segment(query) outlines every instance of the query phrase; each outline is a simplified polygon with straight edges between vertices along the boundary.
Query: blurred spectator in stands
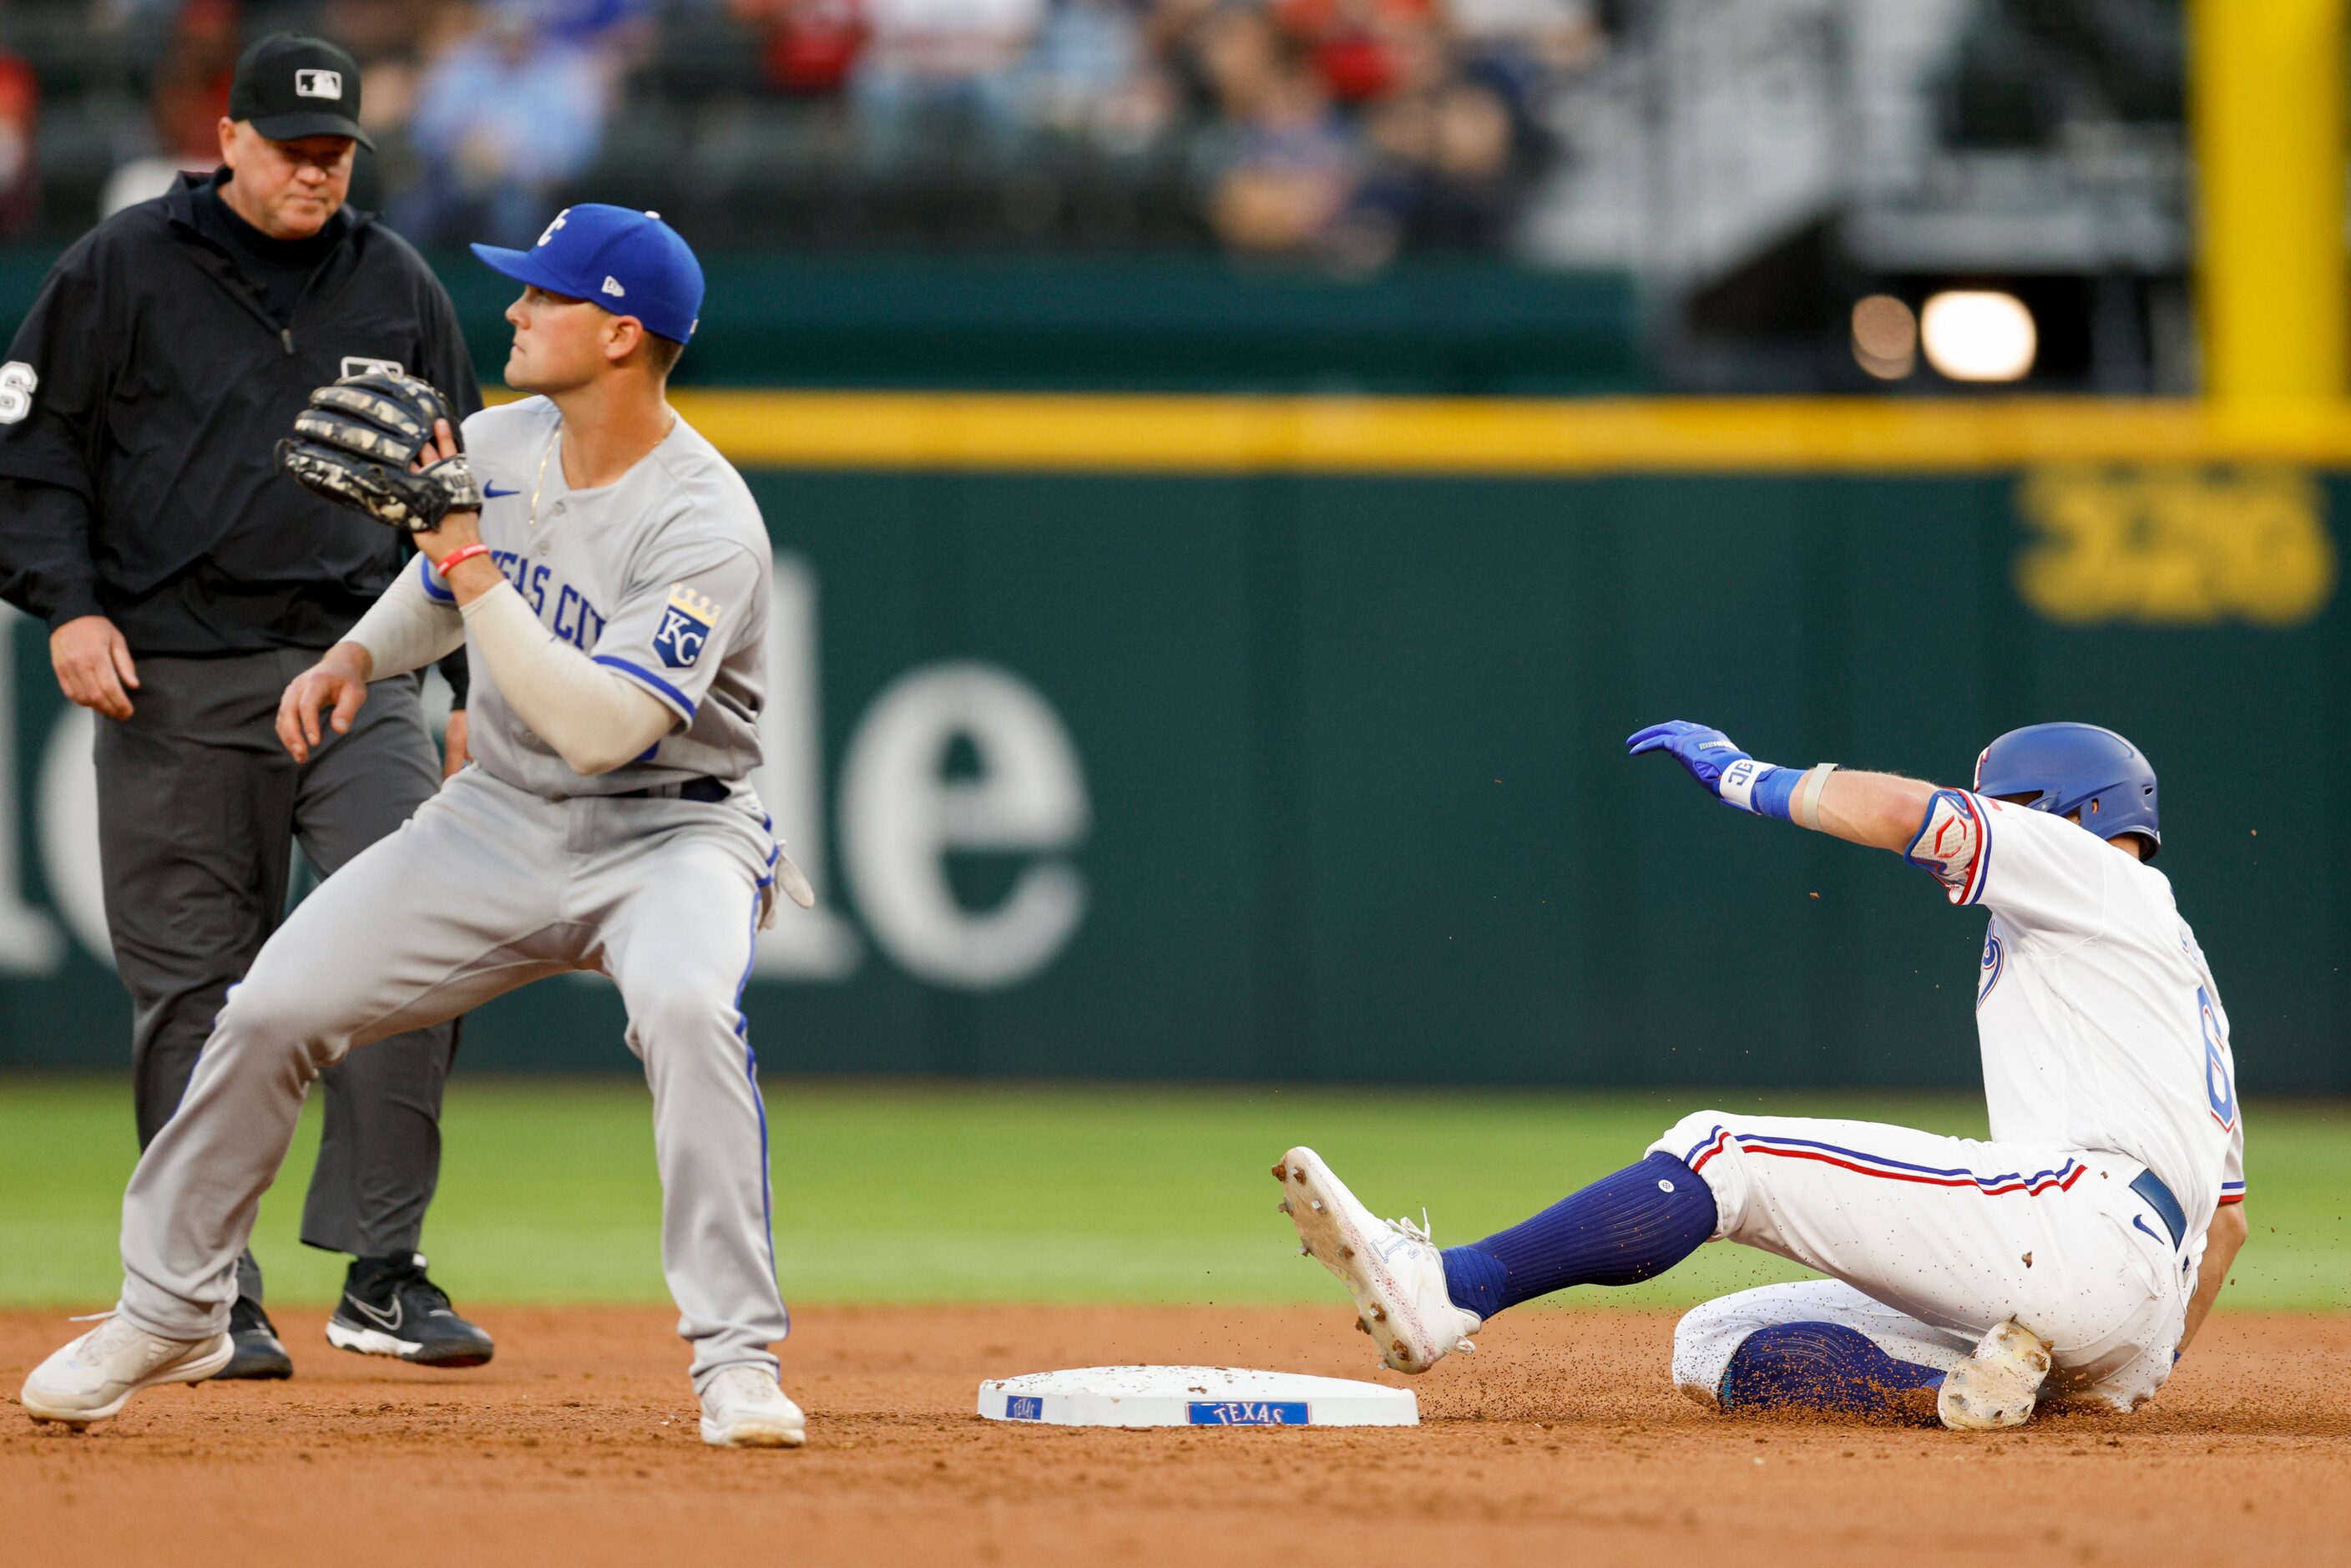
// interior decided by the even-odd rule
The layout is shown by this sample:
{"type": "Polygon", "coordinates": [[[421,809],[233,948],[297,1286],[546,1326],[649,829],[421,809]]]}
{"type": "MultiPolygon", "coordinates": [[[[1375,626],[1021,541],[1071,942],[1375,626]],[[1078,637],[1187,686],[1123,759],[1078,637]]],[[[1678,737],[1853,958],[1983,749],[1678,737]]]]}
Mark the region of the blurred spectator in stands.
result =
{"type": "Polygon", "coordinates": [[[1087,139],[1113,152],[1138,152],[1167,129],[1177,104],[1172,81],[1149,57],[1144,24],[1128,0],[1055,0],[1021,74],[1020,89],[1031,120],[1062,134],[1087,139]]]}
{"type": "Polygon", "coordinates": [[[598,47],[609,34],[568,35],[538,7],[510,1],[492,8],[425,68],[408,130],[420,165],[413,182],[386,203],[392,225],[418,245],[432,246],[473,239],[521,247],[531,244],[552,214],[561,187],[586,171],[598,151],[620,60],[598,47]]]}
{"type": "Polygon", "coordinates": [[[102,219],[131,204],[162,194],[182,171],[211,172],[219,163],[218,122],[226,113],[230,84],[241,46],[235,0],[188,0],[173,18],[151,89],[147,127],[131,157],[120,160],[100,192],[98,216],[102,219]]]}
{"type": "MultiPolygon", "coordinates": [[[[1500,249],[1552,156],[1562,81],[1597,58],[1620,0],[260,0],[275,13],[291,7],[350,48],[368,74],[367,119],[381,150],[361,170],[392,224],[427,245],[483,236],[526,244],[586,174],[649,205],[678,205],[741,237],[877,246],[957,239],[1194,246],[1205,235],[1235,253],[1296,257],[1352,271],[1416,249],[1500,249]],[[605,129],[625,78],[632,134],[605,129]]],[[[156,55],[152,120],[109,195],[110,206],[162,190],[180,167],[210,167],[242,0],[52,0],[100,6],[156,55]]],[[[8,222],[6,107],[0,100],[0,228],[8,222]]],[[[44,80],[45,113],[72,115],[58,85],[44,80]]],[[[1980,8],[2030,7],[2035,0],[1968,0],[1980,8]]],[[[51,148],[52,182],[73,159],[51,148]]],[[[2116,5],[2177,5],[2179,0],[2112,0],[2116,5]]],[[[2105,0],[2052,0],[2080,10],[2105,0]]]]}
{"type": "Polygon", "coordinates": [[[1400,250],[1491,251],[1502,246],[1524,190],[1510,107],[1499,91],[1484,80],[1452,78],[1383,104],[1367,118],[1374,162],[1346,225],[1347,258],[1359,267],[1377,266],[1400,250]]]}
{"type": "Polygon", "coordinates": [[[1468,73],[1485,80],[1504,95],[1516,117],[1531,114],[1553,82],[1595,66],[1606,47],[1601,16],[1593,0],[1446,0],[1444,22],[1468,73]]]}
{"type": "Polygon", "coordinates": [[[772,88],[789,96],[830,98],[841,92],[866,38],[866,26],[859,0],[729,0],[728,9],[736,20],[761,37],[763,76],[772,88]]]}
{"type": "Polygon", "coordinates": [[[1181,110],[1195,117],[1214,113],[1219,106],[1213,74],[1207,62],[1208,37],[1222,7],[1222,0],[1144,0],[1146,9],[1142,18],[1142,41],[1148,67],[1168,83],[1181,110]]]}
{"type": "Polygon", "coordinates": [[[0,47],[0,237],[13,237],[28,225],[37,214],[39,191],[36,151],[39,95],[37,80],[30,64],[16,53],[0,47]]]}
{"type": "Polygon", "coordinates": [[[404,128],[416,105],[426,62],[443,53],[472,25],[470,10],[438,0],[327,0],[319,16],[319,31],[350,51],[361,68],[365,87],[360,121],[381,145],[404,128]]]}
{"type": "Polygon", "coordinates": [[[1421,62],[1406,57],[1426,52],[1433,33],[1428,0],[1276,0],[1273,13],[1282,32],[1305,52],[1335,101],[1351,106],[1380,99],[1399,89],[1401,78],[1421,62]]]}
{"type": "Polygon", "coordinates": [[[1298,73],[1298,66],[1268,13],[1251,6],[1232,4],[1200,16],[1181,46],[1191,57],[1205,106],[1229,126],[1248,123],[1275,99],[1285,78],[1298,73]]]}
{"type": "Polygon", "coordinates": [[[1335,115],[1324,78],[1300,61],[1265,13],[1234,7],[1210,17],[1201,38],[1200,57],[1217,96],[1225,124],[1211,142],[1207,216],[1226,247],[1246,255],[1322,257],[1341,237],[1340,223],[1354,197],[1360,171],[1350,129],[1335,115]]]}
{"type": "Polygon", "coordinates": [[[517,0],[551,37],[594,50],[619,68],[643,58],[653,40],[655,29],[651,0],[517,0]]]}
{"type": "Polygon", "coordinates": [[[863,0],[868,37],[850,80],[860,138],[872,162],[887,170],[935,152],[955,162],[977,153],[989,162],[1002,162],[1015,145],[1020,122],[1017,72],[1044,19],[1043,0],[863,0]]]}

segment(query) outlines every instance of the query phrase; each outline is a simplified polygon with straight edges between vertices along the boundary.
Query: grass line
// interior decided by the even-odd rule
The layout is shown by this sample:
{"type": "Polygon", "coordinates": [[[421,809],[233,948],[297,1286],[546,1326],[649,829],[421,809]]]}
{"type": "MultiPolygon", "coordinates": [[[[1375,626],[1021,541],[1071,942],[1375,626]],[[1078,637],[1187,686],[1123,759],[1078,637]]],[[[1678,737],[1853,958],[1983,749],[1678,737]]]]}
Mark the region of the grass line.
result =
{"type": "MultiPolygon", "coordinates": [[[[1320,1270],[1292,1255],[1266,1167],[1290,1143],[1314,1144],[1384,1213],[1430,1212],[1440,1241],[1477,1238],[1636,1157],[1661,1128],[1702,1103],[1687,1092],[1599,1095],[1405,1092],[1288,1087],[919,1085],[770,1080],[777,1258],[788,1298],[794,1302],[1316,1302],[1333,1299],[1320,1270]]],[[[646,1091],[632,1080],[458,1079],[449,1091],[442,1186],[424,1236],[436,1272],[465,1304],[661,1301],[659,1205],[646,1091]]],[[[136,1155],[126,1083],[99,1078],[0,1078],[0,1304],[91,1307],[115,1294],[120,1196],[136,1155]]],[[[2351,1301],[2351,1108],[2273,1103],[2249,1111],[2252,1238],[2225,1305],[2333,1310],[2351,1301]]],[[[295,1231],[317,1136],[315,1103],[256,1233],[273,1301],[323,1304],[340,1288],[340,1260],[299,1247],[295,1231]]],[[[1577,1292],[1572,1301],[1673,1305],[1802,1272],[1748,1249],[1711,1246],[1664,1279],[1623,1291],[1577,1292]]],[[[1981,1135],[1981,1106],[1959,1097],[1748,1096],[1733,1109],[1858,1117],[1981,1135]]]]}

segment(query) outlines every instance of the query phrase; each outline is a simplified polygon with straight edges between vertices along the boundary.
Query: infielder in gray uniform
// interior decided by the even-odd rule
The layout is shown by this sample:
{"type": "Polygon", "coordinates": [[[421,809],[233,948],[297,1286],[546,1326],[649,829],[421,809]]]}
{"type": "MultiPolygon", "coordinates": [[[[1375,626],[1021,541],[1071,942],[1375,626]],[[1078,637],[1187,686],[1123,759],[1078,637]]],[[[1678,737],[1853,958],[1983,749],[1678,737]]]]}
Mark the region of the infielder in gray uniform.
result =
{"type": "Polygon", "coordinates": [[[463,457],[429,387],[362,376],[319,392],[280,458],[303,483],[414,531],[422,556],[340,644],[286,689],[277,731],[297,760],[355,720],[368,688],[465,645],[473,675],[472,767],[312,894],[269,941],[221,1015],[178,1114],[146,1150],[125,1196],[123,1292],[115,1316],[34,1370],[22,1399],[33,1418],[84,1423],[111,1416],[141,1386],[202,1376],[225,1354],[236,1257],[292,1135],[308,1083],[352,1049],[460,1013],[542,976],[598,969],[619,984],[653,1094],[664,1212],[664,1266],[693,1355],[705,1441],[719,1446],[799,1446],[805,1419],[778,1386],[771,1347],[789,1328],[774,1274],[764,1113],[739,1001],[778,877],[804,903],[808,885],[781,856],[747,779],[756,764],[771,554],[758,509],[738,474],[666,404],[664,378],[695,324],[703,276],[684,241],[653,214],[582,204],[558,216],[530,252],[475,247],[492,267],[523,281],[507,382],[539,396],[465,420],[463,457]]]}

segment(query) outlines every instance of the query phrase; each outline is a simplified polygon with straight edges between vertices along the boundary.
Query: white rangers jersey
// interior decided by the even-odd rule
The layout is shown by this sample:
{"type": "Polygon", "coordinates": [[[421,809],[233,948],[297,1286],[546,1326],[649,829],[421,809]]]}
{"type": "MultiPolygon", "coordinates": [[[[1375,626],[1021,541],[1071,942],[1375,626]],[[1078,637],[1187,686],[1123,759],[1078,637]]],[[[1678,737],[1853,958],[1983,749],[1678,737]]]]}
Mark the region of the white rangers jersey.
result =
{"type": "Polygon", "coordinates": [[[1981,904],[1992,912],[1978,982],[1977,1016],[1991,1132],[1994,1141],[2121,1153],[2154,1170],[2181,1203],[2192,1248],[2197,1248],[2218,1206],[2243,1199],[2242,1134],[2226,1013],[2201,949],[2177,909],[2168,878],[2063,818],[1954,789],[1938,790],[1905,858],[1938,877],[1954,904],[1981,904]]]}

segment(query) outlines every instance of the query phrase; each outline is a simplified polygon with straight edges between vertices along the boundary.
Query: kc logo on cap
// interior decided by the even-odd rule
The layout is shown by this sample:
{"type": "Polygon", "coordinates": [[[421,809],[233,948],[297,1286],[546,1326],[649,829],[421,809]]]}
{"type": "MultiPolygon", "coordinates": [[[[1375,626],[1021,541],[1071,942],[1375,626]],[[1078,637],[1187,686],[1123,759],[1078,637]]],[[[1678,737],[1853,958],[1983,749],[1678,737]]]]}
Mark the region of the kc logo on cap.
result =
{"type": "Polygon", "coordinates": [[[693,336],[705,288],[701,268],[684,239],[654,214],[601,204],[580,204],[562,209],[549,222],[529,251],[475,245],[475,254],[497,271],[553,296],[593,303],[611,312],[633,316],[648,332],[682,344],[693,336]]]}
{"type": "Polygon", "coordinates": [[[297,71],[295,89],[298,97],[339,99],[342,95],[342,77],[340,71],[323,68],[305,68],[297,71]]]}

